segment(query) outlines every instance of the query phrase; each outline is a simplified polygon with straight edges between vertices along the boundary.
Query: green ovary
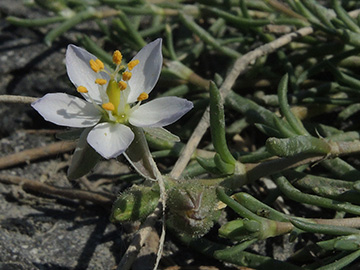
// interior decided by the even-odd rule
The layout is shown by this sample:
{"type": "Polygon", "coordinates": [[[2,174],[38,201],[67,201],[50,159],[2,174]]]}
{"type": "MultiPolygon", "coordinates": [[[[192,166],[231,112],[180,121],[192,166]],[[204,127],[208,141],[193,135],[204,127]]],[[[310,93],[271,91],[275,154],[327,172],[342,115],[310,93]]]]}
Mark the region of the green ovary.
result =
{"type": "Polygon", "coordinates": [[[106,94],[108,95],[109,101],[110,102],[114,105],[115,109],[113,112],[114,115],[118,115],[118,107],[120,103],[121,94],[121,90],[120,89],[117,82],[113,79],[112,78],[109,82],[109,83],[106,90],[106,94]]]}
{"type": "Polygon", "coordinates": [[[125,106],[124,112],[120,113],[121,114],[113,115],[116,117],[116,121],[117,123],[126,124],[128,123],[128,113],[130,109],[130,107],[127,103],[125,106]]]}
{"type": "Polygon", "coordinates": [[[112,78],[109,82],[108,87],[107,85],[106,93],[109,99],[109,102],[113,104],[114,106],[114,111],[112,111],[112,115],[115,117],[115,121],[118,123],[124,124],[128,123],[128,118],[130,109],[130,105],[126,103],[124,107],[123,108],[119,108],[120,103],[121,99],[121,94],[122,90],[121,90],[117,81],[113,79],[112,78]]]}

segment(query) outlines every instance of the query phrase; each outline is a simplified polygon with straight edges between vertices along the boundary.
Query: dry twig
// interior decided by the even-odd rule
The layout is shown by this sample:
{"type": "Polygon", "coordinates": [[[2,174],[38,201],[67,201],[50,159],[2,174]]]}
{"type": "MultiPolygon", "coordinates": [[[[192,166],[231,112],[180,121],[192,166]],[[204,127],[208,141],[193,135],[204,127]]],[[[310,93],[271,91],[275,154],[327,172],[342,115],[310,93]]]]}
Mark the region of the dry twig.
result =
{"type": "Polygon", "coordinates": [[[46,157],[55,155],[60,153],[64,153],[72,150],[76,147],[76,142],[70,141],[62,141],[54,143],[41,147],[34,148],[22,151],[18,153],[11,154],[0,158],[0,169],[2,169],[20,164],[34,160],[46,157]]]}
{"type": "Polygon", "coordinates": [[[156,221],[157,221],[163,210],[162,209],[162,204],[163,203],[159,202],[158,206],[152,214],[148,216],[138,232],[137,232],[127,250],[123,256],[118,266],[117,265],[117,270],[128,270],[130,269],[138,254],[141,248],[152,231],[156,221]]]}
{"type": "Polygon", "coordinates": [[[108,193],[100,193],[69,188],[57,187],[36,181],[21,177],[8,175],[0,174],[0,182],[6,184],[16,185],[20,185],[24,188],[34,192],[38,192],[49,195],[56,195],[67,198],[72,199],[87,201],[100,205],[111,206],[116,197],[112,194],[108,193]]]}
{"type": "Polygon", "coordinates": [[[17,103],[30,104],[36,101],[38,98],[31,97],[25,96],[7,95],[0,95],[0,102],[7,103],[17,103]]]}

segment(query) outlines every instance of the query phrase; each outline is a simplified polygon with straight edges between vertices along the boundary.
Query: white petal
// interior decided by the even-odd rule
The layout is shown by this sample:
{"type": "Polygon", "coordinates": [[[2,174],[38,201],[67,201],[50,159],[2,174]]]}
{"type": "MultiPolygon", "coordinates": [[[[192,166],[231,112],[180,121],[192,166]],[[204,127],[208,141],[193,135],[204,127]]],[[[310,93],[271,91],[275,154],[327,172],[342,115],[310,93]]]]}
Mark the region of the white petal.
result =
{"type": "Polygon", "coordinates": [[[129,146],[134,139],[134,135],[130,128],[124,125],[120,124],[106,122],[97,125],[91,130],[87,138],[88,143],[101,155],[106,159],[115,158],[124,152],[129,146]]]}
{"type": "Polygon", "coordinates": [[[176,121],[180,118],[191,109],[193,108],[193,104],[188,100],[176,97],[162,97],[164,98],[159,98],[142,105],[137,109],[132,112],[129,118],[129,121],[132,125],[140,127],[160,127],[165,126],[171,124],[176,121]]]}
{"type": "Polygon", "coordinates": [[[43,116],[45,120],[52,122],[58,125],[64,126],[75,127],[89,127],[93,126],[98,123],[101,118],[101,113],[93,104],[79,98],[63,93],[51,93],[53,94],[48,94],[34,102],[31,106],[36,110],[43,116]]]}
{"type": "Polygon", "coordinates": [[[163,61],[162,54],[162,39],[159,38],[152,42],[148,44],[138,52],[132,60],[139,59],[139,64],[134,67],[132,71],[132,76],[128,83],[131,89],[128,99],[128,103],[136,102],[138,97],[142,92],[149,93],[151,92],[159,78],[162,66],[163,61]]]}
{"type": "MultiPolygon", "coordinates": [[[[71,81],[76,87],[81,86],[87,87],[88,93],[82,94],[88,101],[88,95],[90,95],[94,101],[100,104],[102,101],[100,95],[99,86],[95,82],[96,78],[101,78],[109,80],[109,75],[104,72],[97,73],[92,70],[89,63],[90,59],[97,59],[97,57],[83,49],[74,45],[70,44],[67,48],[66,55],[66,63],[67,73],[71,81]]],[[[102,89],[106,89],[106,85],[104,85],[102,89]]]]}

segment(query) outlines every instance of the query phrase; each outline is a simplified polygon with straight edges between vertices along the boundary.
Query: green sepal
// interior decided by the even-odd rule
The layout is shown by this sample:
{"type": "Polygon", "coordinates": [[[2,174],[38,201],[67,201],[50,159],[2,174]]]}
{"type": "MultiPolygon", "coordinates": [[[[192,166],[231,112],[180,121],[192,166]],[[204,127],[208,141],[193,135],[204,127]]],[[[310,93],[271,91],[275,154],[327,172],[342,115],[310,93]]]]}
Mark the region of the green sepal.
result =
{"type": "Polygon", "coordinates": [[[71,163],[67,172],[67,177],[71,180],[79,178],[85,175],[91,171],[95,166],[101,158],[101,155],[96,152],[87,142],[87,138],[89,131],[90,133],[91,128],[86,128],[82,133],[80,137],[72,158],[71,163]]]}
{"type": "Polygon", "coordinates": [[[72,129],[62,132],[56,134],[56,138],[62,140],[74,140],[79,139],[84,130],[85,129],[72,129]]]}
{"type": "Polygon", "coordinates": [[[157,139],[164,140],[170,142],[180,142],[180,138],[176,135],[165,129],[161,127],[157,127],[153,128],[143,128],[146,134],[151,136],[157,139]]]}
{"type": "Polygon", "coordinates": [[[210,125],[212,140],[214,147],[216,151],[224,162],[230,164],[234,165],[236,161],[229,150],[227,146],[226,136],[225,131],[225,122],[223,102],[222,102],[220,93],[217,87],[214,82],[210,82],[210,125]]]}
{"type": "Polygon", "coordinates": [[[137,127],[131,126],[131,128],[135,136],[133,141],[125,152],[124,155],[135,170],[142,176],[147,179],[156,179],[156,165],[153,160],[146,140],[144,133],[142,129],[137,127]]]}
{"type": "Polygon", "coordinates": [[[141,220],[145,218],[154,211],[158,203],[160,196],[159,189],[154,188],[145,186],[141,186],[133,185],[132,187],[121,194],[119,196],[115,201],[112,210],[110,218],[110,222],[121,222],[141,220]]]}
{"type": "Polygon", "coordinates": [[[318,138],[310,136],[298,136],[290,138],[283,139],[273,138],[269,138],[266,142],[266,147],[267,151],[274,155],[278,156],[283,157],[293,156],[299,154],[311,154],[326,155],[331,152],[331,148],[327,142],[323,139],[318,138]]]}

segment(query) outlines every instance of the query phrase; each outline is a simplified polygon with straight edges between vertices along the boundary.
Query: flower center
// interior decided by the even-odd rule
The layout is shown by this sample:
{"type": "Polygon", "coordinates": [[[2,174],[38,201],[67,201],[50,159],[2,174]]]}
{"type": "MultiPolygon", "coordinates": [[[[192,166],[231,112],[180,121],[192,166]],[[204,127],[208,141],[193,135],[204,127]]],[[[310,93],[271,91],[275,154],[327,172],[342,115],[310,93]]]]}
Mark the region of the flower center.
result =
{"type": "MultiPolygon", "coordinates": [[[[130,90],[128,86],[128,82],[132,76],[132,71],[135,66],[139,64],[139,60],[136,59],[129,62],[127,66],[128,70],[124,71],[125,67],[121,65],[122,61],[122,55],[120,51],[116,50],[113,54],[112,59],[116,67],[113,73],[109,73],[106,69],[102,61],[98,59],[89,61],[89,64],[92,70],[97,73],[102,72],[107,72],[111,79],[108,81],[102,78],[95,79],[95,83],[98,85],[102,100],[101,108],[104,110],[109,121],[126,124],[128,121],[129,114],[131,110],[131,105],[127,103],[127,100],[130,90]],[[119,72],[121,79],[117,80],[119,72]]],[[[141,101],[148,99],[148,93],[142,92],[137,99],[138,103],[132,108],[135,109],[140,105],[141,101]]],[[[81,93],[87,93],[87,89],[83,86],[79,86],[77,91],[81,93]]]]}

